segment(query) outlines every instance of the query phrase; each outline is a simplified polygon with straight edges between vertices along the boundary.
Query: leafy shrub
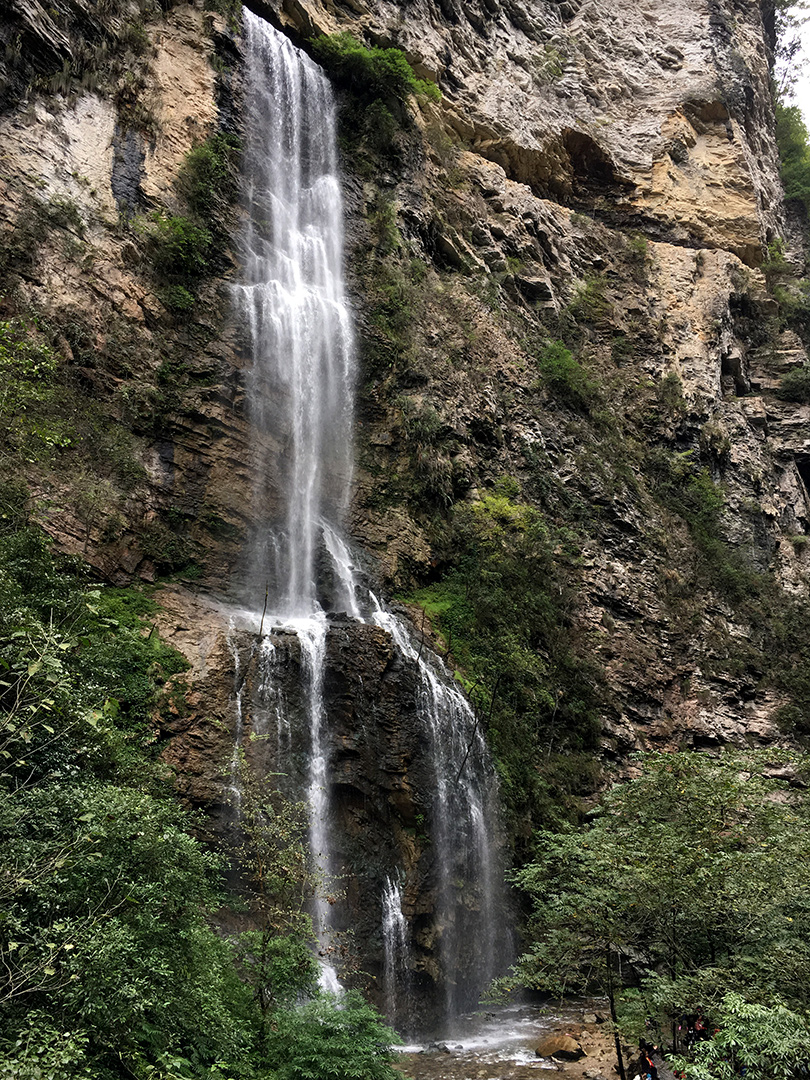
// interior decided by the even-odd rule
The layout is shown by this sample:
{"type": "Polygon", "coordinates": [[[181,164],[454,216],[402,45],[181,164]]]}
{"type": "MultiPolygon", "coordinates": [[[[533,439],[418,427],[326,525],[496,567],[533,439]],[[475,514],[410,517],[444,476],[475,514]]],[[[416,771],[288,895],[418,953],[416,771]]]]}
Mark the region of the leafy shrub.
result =
{"type": "Polygon", "coordinates": [[[725,502],[724,491],[714,480],[709,469],[694,460],[693,450],[674,454],[660,448],[651,452],[647,460],[647,467],[653,477],[653,493],[662,504],[683,518],[688,527],[699,557],[698,564],[703,574],[726,600],[738,603],[758,597],[764,585],[763,577],[741,557],[739,551],[732,549],[722,535],[722,515],[725,502]]]}
{"type": "Polygon", "coordinates": [[[270,1042],[267,1061],[276,1080],[310,1080],[314,1077],[329,1077],[335,1080],[399,1080],[401,1075],[390,1063],[395,1059],[390,1046],[399,1041],[395,1033],[381,1023],[379,1017],[357,991],[351,991],[337,1000],[324,995],[299,1007],[278,1014],[270,1042]]]}
{"type": "Polygon", "coordinates": [[[799,106],[788,106],[778,103],[776,107],[776,137],[781,160],[780,174],[784,186],[786,198],[796,200],[802,203],[806,215],[810,215],[810,143],[807,129],[799,106]]]}
{"type": "Polygon", "coordinates": [[[49,346],[34,339],[23,320],[7,320],[0,323],[0,443],[6,452],[25,454],[27,460],[42,460],[48,458],[53,452],[71,445],[75,433],[69,420],[60,409],[60,390],[57,379],[59,367],[57,357],[49,346]]]}
{"type": "Polygon", "coordinates": [[[382,100],[378,99],[371,102],[366,109],[363,119],[362,130],[368,145],[381,154],[391,154],[394,149],[398,126],[396,119],[391,111],[382,100]]]}
{"type": "Polygon", "coordinates": [[[434,83],[418,79],[403,52],[395,48],[366,47],[347,32],[316,38],[312,46],[314,56],[330,73],[336,81],[366,101],[393,99],[403,101],[411,94],[421,94],[437,101],[441,96],[438,86],[434,83]]]}
{"type": "Polygon", "coordinates": [[[417,324],[424,284],[424,266],[415,260],[407,264],[396,258],[387,258],[383,260],[367,260],[363,277],[367,291],[370,331],[362,338],[362,358],[364,369],[375,373],[391,367],[400,359],[410,357],[415,329],[417,324]]]}
{"type": "Polygon", "coordinates": [[[531,59],[531,69],[533,80],[539,85],[550,83],[562,77],[567,57],[556,47],[546,42],[531,59]]]}
{"type": "Polygon", "coordinates": [[[784,243],[782,239],[778,237],[768,245],[766,252],[766,257],[760,268],[770,283],[772,278],[791,273],[791,268],[784,255],[784,243]]]}
{"type": "Polygon", "coordinates": [[[445,426],[441,417],[431,405],[415,407],[411,399],[403,398],[403,432],[411,454],[411,466],[413,479],[412,500],[422,510],[429,504],[445,510],[453,503],[457,479],[449,453],[450,447],[456,445],[443,430],[445,426]]]}
{"type": "Polygon", "coordinates": [[[587,413],[597,397],[598,385],[579,361],[563,343],[559,340],[547,342],[538,357],[538,364],[544,384],[562,402],[572,408],[587,413]]]}
{"type": "Polygon", "coordinates": [[[208,268],[208,259],[213,237],[208,229],[181,215],[167,215],[155,212],[151,217],[147,237],[155,269],[159,275],[172,284],[192,283],[204,275],[208,268]]]}
{"type": "Polygon", "coordinates": [[[772,294],[779,304],[779,317],[781,325],[788,327],[796,331],[807,342],[810,331],[810,279],[791,279],[772,286],[772,294]]]}
{"type": "Polygon", "coordinates": [[[196,301],[194,296],[185,286],[176,284],[166,286],[158,291],[158,297],[165,307],[172,311],[179,312],[189,311],[193,308],[196,301]]]}
{"type": "Polygon", "coordinates": [[[375,201],[374,207],[368,215],[369,226],[377,243],[377,249],[381,255],[393,253],[401,243],[401,239],[397,221],[396,203],[391,199],[380,196],[375,201]]]}
{"type": "Polygon", "coordinates": [[[658,391],[659,400],[667,412],[674,415],[680,414],[685,408],[683,392],[683,383],[677,372],[670,371],[662,379],[658,391]]]}
{"type": "Polygon", "coordinates": [[[776,395],[781,399],[786,401],[804,404],[810,404],[810,367],[798,367],[790,370],[782,377],[776,391],[776,395]]]}
{"type": "Polygon", "coordinates": [[[185,572],[197,565],[195,560],[196,546],[189,536],[180,531],[182,524],[176,520],[168,525],[159,520],[154,520],[143,527],[140,532],[140,541],[142,550],[145,556],[153,561],[161,573],[185,572]]]}
{"type": "Polygon", "coordinates": [[[205,0],[204,5],[204,10],[217,12],[227,19],[230,27],[235,30],[238,30],[241,16],[242,4],[241,0],[205,0]]]}
{"type": "Polygon", "coordinates": [[[223,227],[225,218],[238,193],[238,161],[242,145],[236,137],[220,133],[193,148],[186,156],[178,178],[178,189],[192,214],[201,221],[223,227]]]}
{"type": "Polygon", "coordinates": [[[645,282],[649,252],[647,240],[641,233],[634,233],[627,241],[627,259],[633,279],[641,285],[645,282]]]}
{"type": "Polygon", "coordinates": [[[592,323],[598,325],[606,323],[612,314],[612,305],[606,295],[606,280],[603,275],[593,274],[586,277],[579,287],[575,295],[567,307],[567,314],[577,323],[592,323]]]}
{"type": "Polygon", "coordinates": [[[219,133],[192,148],[186,156],[178,176],[177,190],[188,212],[184,214],[168,214],[160,210],[135,226],[143,235],[157,282],[157,294],[166,308],[176,314],[190,311],[195,303],[196,292],[205,277],[216,272],[231,231],[230,210],[238,195],[238,166],[241,144],[235,136],[219,133]]]}

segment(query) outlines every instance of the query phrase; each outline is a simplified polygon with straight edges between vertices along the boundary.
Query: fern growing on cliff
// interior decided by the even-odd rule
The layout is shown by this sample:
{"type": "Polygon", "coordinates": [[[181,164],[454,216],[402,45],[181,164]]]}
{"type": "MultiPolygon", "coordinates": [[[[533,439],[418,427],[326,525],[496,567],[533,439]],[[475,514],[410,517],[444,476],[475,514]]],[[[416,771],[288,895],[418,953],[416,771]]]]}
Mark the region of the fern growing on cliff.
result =
{"type": "Polygon", "coordinates": [[[358,96],[370,102],[376,99],[395,99],[403,102],[410,94],[420,94],[437,101],[441,96],[438,86],[434,83],[417,78],[404,53],[396,48],[366,47],[348,32],[319,37],[313,44],[314,57],[328,70],[337,81],[358,96]]]}

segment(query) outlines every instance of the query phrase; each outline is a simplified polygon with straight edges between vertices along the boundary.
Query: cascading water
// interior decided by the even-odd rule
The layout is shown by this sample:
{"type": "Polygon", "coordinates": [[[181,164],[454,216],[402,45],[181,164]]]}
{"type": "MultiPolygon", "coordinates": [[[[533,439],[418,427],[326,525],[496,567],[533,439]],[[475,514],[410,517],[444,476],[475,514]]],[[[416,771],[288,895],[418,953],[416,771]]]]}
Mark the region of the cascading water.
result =
{"type": "Polygon", "coordinates": [[[384,960],[383,972],[384,980],[385,1007],[388,1015],[394,1017],[397,1013],[397,999],[403,988],[404,982],[406,994],[409,973],[407,967],[409,930],[407,920],[402,909],[402,894],[401,885],[390,877],[386,878],[382,894],[382,929],[384,960]]]}
{"type": "MultiPolygon", "coordinates": [[[[403,624],[358,583],[342,524],[349,500],[352,470],[352,412],[355,375],[352,324],[343,285],[342,208],[336,156],[335,108],[330,86],[320,69],[271,27],[245,9],[246,131],[241,281],[234,290],[237,315],[245,328],[249,363],[246,384],[253,448],[253,533],[245,549],[243,617],[252,630],[257,689],[251,704],[245,703],[243,667],[236,647],[238,747],[249,746],[250,734],[262,736],[265,756],[272,721],[276,730],[270,770],[293,773],[310,810],[309,844],[325,876],[347,880],[356,905],[373,905],[378,912],[385,1004],[390,1020],[409,1027],[419,978],[440,984],[445,1018],[474,1003],[504,957],[503,918],[498,918],[497,791],[481,730],[466,699],[432,652],[415,648],[403,624]],[[340,641],[384,631],[415,689],[417,767],[433,795],[427,801],[417,876],[413,844],[390,842],[372,894],[363,896],[346,831],[354,818],[338,795],[335,720],[328,708],[328,653],[339,625],[340,641]],[[297,689],[279,688],[294,661],[300,674],[297,689]]],[[[325,952],[337,905],[323,894],[312,913],[325,952]]],[[[324,984],[335,985],[335,975],[326,965],[324,984]]],[[[364,865],[363,882],[375,876],[364,865]]]]}
{"type": "MultiPolygon", "coordinates": [[[[332,873],[329,833],[328,747],[324,737],[323,685],[326,625],[316,583],[316,562],[322,551],[337,553],[333,571],[348,607],[355,609],[353,582],[339,544],[337,527],[348,501],[351,478],[351,410],[354,376],[354,356],[350,316],[344,293],[342,269],[342,207],[336,160],[335,111],[331,89],[322,72],[284,37],[247,11],[244,18],[244,43],[248,60],[246,106],[251,136],[246,143],[244,200],[247,213],[242,245],[244,260],[241,283],[234,289],[238,313],[248,333],[250,352],[247,393],[253,436],[253,518],[259,529],[247,546],[246,581],[250,595],[263,595],[273,602],[267,626],[285,625],[298,634],[307,689],[310,744],[306,795],[310,806],[310,845],[326,878],[332,873]]],[[[324,944],[330,929],[330,905],[319,897],[314,914],[318,938],[324,944]]],[[[336,982],[326,966],[328,986],[336,982]]]]}
{"type": "MultiPolygon", "coordinates": [[[[238,312],[248,332],[251,359],[247,389],[253,436],[254,519],[260,528],[248,546],[250,587],[273,598],[275,616],[308,617],[319,608],[315,569],[326,529],[335,536],[348,503],[352,473],[351,428],[355,370],[352,325],[343,285],[342,203],[337,168],[334,99],[325,74],[282,35],[248,12],[244,19],[249,129],[244,166],[247,221],[242,243],[244,262],[241,284],[235,288],[238,312]]],[[[344,574],[341,584],[345,595],[352,595],[351,577],[344,574]]]]}
{"type": "Polygon", "coordinates": [[[417,665],[420,673],[420,711],[428,729],[435,782],[433,843],[435,850],[435,870],[446,1015],[453,1016],[470,1004],[469,995],[454,973],[460,972],[459,947],[472,928],[464,923],[464,902],[474,895],[480,918],[476,920],[477,969],[483,988],[495,977],[504,958],[501,954],[509,938],[496,920],[496,910],[502,888],[499,862],[493,852],[493,827],[498,818],[497,795],[485,742],[472,708],[456,683],[439,676],[433,653],[416,650],[400,621],[382,609],[372,595],[375,608],[371,619],[390,633],[401,653],[417,665]]]}

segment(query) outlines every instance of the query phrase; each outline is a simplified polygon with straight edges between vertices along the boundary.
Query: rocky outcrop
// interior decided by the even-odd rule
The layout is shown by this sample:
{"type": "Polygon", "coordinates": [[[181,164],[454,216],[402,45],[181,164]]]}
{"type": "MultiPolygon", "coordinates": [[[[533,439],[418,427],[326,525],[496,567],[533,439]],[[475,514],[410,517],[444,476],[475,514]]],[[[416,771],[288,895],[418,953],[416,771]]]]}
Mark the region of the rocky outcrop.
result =
{"type": "MultiPolygon", "coordinates": [[[[78,439],[58,467],[31,470],[39,518],[63,548],[87,557],[107,579],[120,584],[208,561],[213,577],[226,582],[246,521],[249,488],[246,425],[240,409],[240,361],[233,328],[227,325],[229,299],[223,279],[205,282],[190,325],[162,304],[149,255],[147,211],[179,212],[177,178],[188,151],[234,119],[228,112],[233,96],[225,63],[211,66],[225,21],[188,5],[138,29],[137,56],[117,38],[106,50],[132,66],[108,87],[88,92],[69,82],[64,96],[28,89],[28,100],[0,117],[0,145],[5,162],[0,187],[0,230],[5,251],[3,313],[39,321],[44,339],[62,354],[79,411],[100,407],[123,458],[119,470],[85,460],[94,454],[78,439]],[[101,471],[102,484],[88,519],[79,508],[101,471]]],[[[18,11],[26,35],[47,46],[47,12],[29,4],[18,11]]],[[[80,12],[73,36],[85,26],[80,12]]]]}
{"type": "Polygon", "coordinates": [[[303,39],[348,28],[365,41],[402,48],[418,72],[439,82],[444,92],[442,121],[478,154],[500,164],[509,178],[566,204],[602,207],[617,221],[645,225],[645,232],[691,246],[723,248],[756,265],[761,260],[762,246],[780,232],[781,191],[776,171],[768,72],[768,39],[757,2],[737,9],[718,1],[707,6],[686,3],[664,9],[659,5],[618,4],[607,13],[594,3],[532,5],[491,0],[456,5],[423,0],[400,7],[360,2],[339,14],[329,3],[302,2],[257,5],[282,26],[303,39]]]}
{"type": "MultiPolygon", "coordinates": [[[[612,8],[608,16],[593,5],[437,4],[424,0],[400,8],[359,2],[345,9],[299,0],[261,9],[305,45],[317,33],[348,29],[368,42],[403,47],[418,73],[441,82],[443,99],[416,112],[411,157],[386,177],[362,181],[346,173],[350,238],[357,252],[375,247],[368,226],[382,200],[392,208],[405,251],[428,267],[406,373],[366,373],[360,401],[361,462],[352,527],[390,585],[408,585],[428,572],[436,557],[422,516],[403,498],[381,497],[380,475],[413,471],[413,456],[403,436],[402,399],[441,417],[440,460],[452,497],[471,497],[497,475],[526,476],[526,451],[542,454],[561,481],[608,510],[585,551],[581,575],[581,625],[592,628],[614,692],[614,718],[607,720],[617,754],[639,739],[678,740],[704,712],[713,738],[740,738],[741,728],[770,738],[774,694],[749,700],[741,721],[735,697],[704,684],[699,662],[672,640],[671,582],[690,573],[652,538],[667,527],[658,510],[630,495],[604,497],[604,483],[583,477],[583,458],[602,451],[582,445],[567,416],[536,392],[535,366],[512,319],[540,332],[595,279],[606,297],[610,330],[592,330],[585,350],[610,379],[635,380],[640,410],[663,377],[679,378],[686,412],[662,423],[684,448],[702,438],[721,446],[728,521],[741,547],[752,548],[738,508],[756,503],[760,508],[754,547],[793,592],[803,590],[803,552],[789,541],[807,527],[804,409],[775,401],[771,392],[786,367],[805,362],[801,342],[784,334],[776,348],[756,337],[777,312],[758,270],[767,243],[784,231],[768,92],[768,40],[754,2],[732,15],[722,4],[612,8]]],[[[0,122],[4,158],[2,221],[8,237],[30,210],[62,202],[76,210],[74,222],[36,236],[34,265],[16,267],[20,303],[51,317],[68,361],[118,424],[137,433],[133,451],[146,473],[88,523],[73,508],[83,475],[37,473],[41,519],[65,548],[82,552],[115,582],[164,572],[169,538],[183,540],[178,562],[204,565],[203,580],[224,586],[246,529],[249,483],[237,337],[226,322],[227,298],[214,283],[197,308],[193,338],[156,300],[138,235],[119,223],[118,212],[177,205],[174,183],[187,150],[223,122],[234,124],[233,103],[209,59],[228,37],[224,21],[185,6],[148,26],[145,87],[135,99],[77,92],[68,100],[33,94],[30,107],[13,109],[0,122]],[[168,346],[190,369],[155,417],[168,346]],[[128,123],[134,109],[149,125],[128,123]]],[[[61,49],[45,11],[30,5],[16,14],[46,52],[61,49]]],[[[361,273],[355,279],[361,338],[375,340],[361,273]]]]}

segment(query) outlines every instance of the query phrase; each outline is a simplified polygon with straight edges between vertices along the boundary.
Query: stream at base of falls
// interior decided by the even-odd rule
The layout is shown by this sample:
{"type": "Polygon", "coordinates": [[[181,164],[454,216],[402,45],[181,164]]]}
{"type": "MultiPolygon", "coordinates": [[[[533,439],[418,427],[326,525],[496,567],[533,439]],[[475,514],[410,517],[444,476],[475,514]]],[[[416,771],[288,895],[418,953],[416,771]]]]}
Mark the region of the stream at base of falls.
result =
{"type": "MultiPolygon", "coordinates": [[[[455,1019],[444,1038],[432,1043],[401,1046],[398,1068],[414,1080],[531,1080],[561,1070],[575,1080],[587,1075],[611,1080],[616,1059],[609,1050],[613,1039],[597,1025],[590,1024],[583,1030],[583,1003],[555,1003],[543,1006],[524,1004],[491,1007],[455,1019]],[[581,1061],[560,1066],[554,1061],[536,1056],[535,1049],[549,1034],[572,1034],[588,1053],[581,1061]]],[[[590,1001],[585,1008],[594,1007],[590,1001]]]]}

